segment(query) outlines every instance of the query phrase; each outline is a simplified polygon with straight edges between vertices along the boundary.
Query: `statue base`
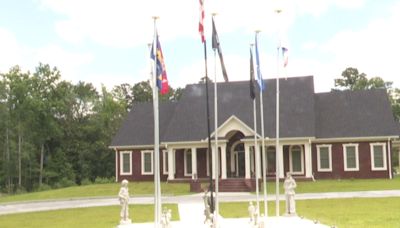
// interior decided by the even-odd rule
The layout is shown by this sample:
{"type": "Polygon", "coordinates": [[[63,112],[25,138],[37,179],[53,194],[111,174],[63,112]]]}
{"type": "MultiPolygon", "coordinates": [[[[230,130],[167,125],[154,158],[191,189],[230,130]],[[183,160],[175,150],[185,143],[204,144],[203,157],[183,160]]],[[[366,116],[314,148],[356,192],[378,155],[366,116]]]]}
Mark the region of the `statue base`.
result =
{"type": "Polygon", "coordinates": [[[128,220],[121,220],[119,226],[119,227],[122,226],[122,227],[128,225],[132,224],[132,223],[131,219],[126,219],[128,220]]]}
{"type": "Polygon", "coordinates": [[[288,214],[290,213],[286,213],[282,216],[287,217],[297,217],[297,213],[292,213],[288,214]]]}

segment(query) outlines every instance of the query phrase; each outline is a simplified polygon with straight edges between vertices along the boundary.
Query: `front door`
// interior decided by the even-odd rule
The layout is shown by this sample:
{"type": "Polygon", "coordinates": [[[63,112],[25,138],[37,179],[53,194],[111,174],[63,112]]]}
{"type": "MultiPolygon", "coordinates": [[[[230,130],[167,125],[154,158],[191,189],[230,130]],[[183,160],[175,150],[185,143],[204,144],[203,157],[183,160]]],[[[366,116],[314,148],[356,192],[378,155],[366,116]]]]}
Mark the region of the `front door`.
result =
{"type": "Polygon", "coordinates": [[[245,159],[244,144],[242,143],[236,143],[238,144],[234,145],[232,152],[233,152],[234,164],[234,176],[239,177],[245,177],[245,159]]]}

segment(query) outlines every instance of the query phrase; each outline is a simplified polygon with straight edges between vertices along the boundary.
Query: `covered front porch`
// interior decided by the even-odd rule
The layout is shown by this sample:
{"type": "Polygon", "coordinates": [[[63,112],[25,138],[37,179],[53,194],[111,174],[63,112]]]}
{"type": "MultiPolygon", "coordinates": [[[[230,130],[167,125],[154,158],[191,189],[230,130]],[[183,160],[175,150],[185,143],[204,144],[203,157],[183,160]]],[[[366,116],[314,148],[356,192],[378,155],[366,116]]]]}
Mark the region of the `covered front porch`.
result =
{"type": "Polygon", "coordinates": [[[276,153],[275,140],[265,139],[265,150],[262,151],[261,140],[257,140],[258,148],[255,149],[253,139],[245,137],[243,133],[239,131],[234,131],[229,134],[225,138],[218,140],[218,153],[216,151],[215,141],[212,141],[212,151],[211,160],[207,147],[207,142],[200,142],[187,144],[169,144],[163,155],[163,174],[166,175],[168,181],[176,181],[209,179],[210,175],[210,165],[212,168],[212,178],[215,179],[216,173],[216,154],[218,154],[218,162],[219,177],[221,180],[230,179],[246,179],[248,180],[256,178],[256,168],[258,163],[258,176],[262,179],[263,171],[266,171],[266,175],[268,179],[275,178],[277,164],[279,168],[278,176],[281,179],[285,177],[285,173],[290,172],[294,176],[301,178],[312,178],[312,167],[311,144],[310,140],[304,139],[287,139],[281,140],[278,149],[278,162],[276,162],[277,157],[276,153]],[[265,169],[263,165],[263,159],[265,159],[265,169]],[[260,153],[258,157],[256,153],[260,153]]]}

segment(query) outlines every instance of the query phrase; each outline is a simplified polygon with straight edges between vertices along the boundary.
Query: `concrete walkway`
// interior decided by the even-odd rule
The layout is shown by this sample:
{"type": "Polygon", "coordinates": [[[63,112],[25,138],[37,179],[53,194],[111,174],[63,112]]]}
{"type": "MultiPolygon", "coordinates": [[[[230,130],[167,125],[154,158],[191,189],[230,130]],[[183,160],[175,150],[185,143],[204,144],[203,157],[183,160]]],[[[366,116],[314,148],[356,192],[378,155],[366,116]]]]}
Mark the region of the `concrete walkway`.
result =
{"type": "MultiPolygon", "coordinates": [[[[0,203],[0,215],[6,214],[19,213],[38,211],[55,210],[59,209],[76,208],[103,206],[120,205],[116,195],[115,197],[105,197],[81,198],[62,200],[35,201],[23,202],[0,203]]],[[[392,197],[400,197],[400,190],[387,190],[383,191],[369,191],[347,192],[310,193],[296,194],[296,200],[319,199],[346,198],[369,198],[392,197]]],[[[256,195],[249,193],[219,193],[219,202],[247,202],[256,200],[256,195]]],[[[182,196],[162,196],[162,203],[201,203],[203,194],[201,193],[182,196]]],[[[154,200],[153,196],[146,196],[142,197],[131,197],[130,204],[153,204],[154,200]]],[[[275,201],[275,195],[269,195],[267,199],[269,201],[275,201]]],[[[284,200],[284,196],[280,194],[280,200],[284,200]]],[[[260,196],[260,200],[262,200],[263,196],[260,196]]]]}

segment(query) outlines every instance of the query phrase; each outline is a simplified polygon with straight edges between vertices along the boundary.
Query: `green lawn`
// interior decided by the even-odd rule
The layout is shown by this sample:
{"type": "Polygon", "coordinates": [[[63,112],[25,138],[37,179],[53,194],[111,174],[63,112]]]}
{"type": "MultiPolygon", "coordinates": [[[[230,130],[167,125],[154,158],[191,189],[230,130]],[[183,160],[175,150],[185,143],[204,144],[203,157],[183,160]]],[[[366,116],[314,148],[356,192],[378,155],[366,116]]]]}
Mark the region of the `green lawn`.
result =
{"type": "MultiPolygon", "coordinates": [[[[382,190],[393,190],[400,189],[400,176],[396,176],[395,178],[391,179],[355,179],[333,180],[316,180],[315,182],[309,181],[297,181],[296,193],[307,193],[330,192],[338,192],[359,191],[382,190]]],[[[268,181],[267,184],[267,192],[271,194],[275,194],[275,181],[268,181]]],[[[281,182],[280,187],[280,193],[283,194],[283,187],[281,182]]]]}
{"type": "MultiPolygon", "coordinates": [[[[363,199],[359,198],[354,199],[334,199],[312,200],[300,200],[296,201],[296,208],[299,215],[311,220],[317,220],[324,224],[332,226],[333,225],[342,228],[400,228],[400,198],[367,198],[363,199]]],[[[247,209],[248,205],[248,202],[242,202],[240,203],[224,203],[220,204],[220,212],[223,217],[232,218],[247,217],[248,215],[247,209]]],[[[275,216],[275,202],[268,202],[268,214],[274,216],[275,216]]],[[[280,209],[282,215],[284,211],[284,201],[280,201],[280,209]]],[[[261,203],[259,207],[263,209],[263,203],[261,203]]]]}
{"type": "MultiPolygon", "coordinates": [[[[335,199],[313,200],[300,200],[296,201],[296,206],[299,216],[303,216],[308,219],[317,220],[326,225],[335,225],[341,228],[396,228],[400,227],[400,212],[399,208],[400,202],[400,198],[358,198],[356,199],[335,199]]],[[[106,207],[98,207],[75,209],[69,209],[52,211],[5,215],[0,216],[0,227],[4,228],[19,227],[39,227],[43,228],[52,227],[87,227],[91,228],[100,227],[113,227],[117,225],[119,220],[119,206],[110,206],[106,207]]],[[[220,214],[227,218],[248,217],[247,208],[249,202],[242,202],[240,203],[220,203],[220,214]]],[[[130,205],[130,218],[136,223],[153,221],[154,210],[152,205],[130,205]]],[[[164,205],[172,210],[173,220],[179,220],[178,210],[176,204],[164,205]]],[[[269,215],[275,215],[275,206],[274,202],[268,202],[269,215]]],[[[281,215],[284,210],[284,200],[280,202],[281,215]]],[[[263,208],[262,202],[260,207],[263,208]]]]}
{"type": "MultiPolygon", "coordinates": [[[[71,198],[92,197],[113,196],[117,197],[118,191],[119,193],[120,183],[111,183],[107,184],[97,184],[81,186],[76,186],[65,188],[45,191],[14,195],[6,196],[0,196],[0,203],[6,202],[19,201],[45,200],[54,199],[67,199],[71,198]]],[[[179,183],[162,183],[161,185],[162,195],[181,195],[190,194],[189,190],[190,190],[189,184],[179,183]]],[[[154,195],[154,186],[153,182],[133,182],[129,184],[129,191],[130,195],[140,196],[145,195],[154,195]]]]}
{"type": "MultiPolygon", "coordinates": [[[[385,190],[400,189],[400,176],[398,176],[392,180],[386,179],[362,179],[340,180],[317,180],[316,182],[306,181],[305,182],[297,181],[296,193],[332,192],[361,191],[376,190],[385,190]]],[[[6,196],[0,196],[0,203],[19,201],[46,200],[53,199],[65,199],[85,197],[98,197],[107,196],[112,197],[117,195],[120,187],[120,183],[112,183],[108,184],[97,184],[82,186],[77,186],[60,189],[38,192],[6,196]]],[[[161,188],[163,195],[181,195],[190,194],[189,190],[190,188],[188,183],[162,183],[161,188]]],[[[130,194],[135,196],[150,195],[154,195],[154,187],[153,182],[133,182],[129,184],[130,194]]],[[[267,184],[268,194],[275,194],[275,181],[268,181],[267,184]]],[[[280,192],[283,193],[283,188],[281,183],[280,188],[280,192]]]]}
{"type": "MultiPolygon", "coordinates": [[[[120,206],[109,206],[107,207],[96,207],[88,208],[70,209],[51,211],[16,214],[6,215],[0,216],[0,227],[4,228],[27,227],[54,228],[52,227],[63,228],[78,227],[93,228],[114,227],[119,224],[120,217],[119,219],[120,206]]],[[[146,222],[150,222],[154,220],[154,207],[151,205],[130,205],[130,217],[134,223],[146,222]]],[[[165,206],[172,210],[172,220],[179,220],[178,208],[176,204],[166,204],[165,206]]]]}

